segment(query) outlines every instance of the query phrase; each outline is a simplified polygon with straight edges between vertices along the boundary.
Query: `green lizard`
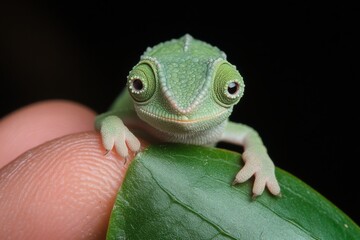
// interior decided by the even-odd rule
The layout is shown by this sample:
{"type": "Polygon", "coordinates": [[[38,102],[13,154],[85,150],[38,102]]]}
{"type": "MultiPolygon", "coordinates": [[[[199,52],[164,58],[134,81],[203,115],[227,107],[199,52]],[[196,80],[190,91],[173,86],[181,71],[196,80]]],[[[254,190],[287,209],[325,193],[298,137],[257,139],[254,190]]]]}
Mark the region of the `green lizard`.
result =
{"type": "Polygon", "coordinates": [[[201,145],[213,145],[221,141],[243,146],[244,150],[242,155],[245,165],[236,176],[233,184],[242,183],[255,176],[253,188],[253,197],[261,195],[266,187],[274,195],[280,195],[280,188],[275,175],[274,166],[261,139],[256,131],[250,127],[243,124],[231,122],[228,118],[232,112],[234,105],[238,103],[244,92],[244,84],[243,79],[235,67],[226,60],[226,55],[216,47],[202,41],[193,38],[187,34],[180,38],[164,42],[146,50],[139,62],[130,72],[127,79],[127,86],[111,107],[110,111],[97,116],[95,126],[101,133],[103,145],[107,152],[115,148],[118,154],[126,159],[128,155],[128,149],[135,152],[140,151],[140,143],[138,139],[127,127],[134,126],[156,139],[162,141],[201,145]]]}

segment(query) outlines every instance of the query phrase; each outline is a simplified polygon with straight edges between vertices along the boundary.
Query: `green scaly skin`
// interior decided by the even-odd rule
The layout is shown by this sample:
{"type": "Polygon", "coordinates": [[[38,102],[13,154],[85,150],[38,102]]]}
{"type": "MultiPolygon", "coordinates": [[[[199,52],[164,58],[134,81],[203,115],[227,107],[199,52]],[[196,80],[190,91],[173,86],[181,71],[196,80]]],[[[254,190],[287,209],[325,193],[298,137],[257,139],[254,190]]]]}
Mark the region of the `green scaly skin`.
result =
{"type": "Polygon", "coordinates": [[[131,125],[140,128],[159,141],[201,145],[213,145],[220,141],[230,142],[244,147],[243,158],[245,165],[238,173],[233,184],[245,182],[255,174],[255,180],[253,188],[253,197],[261,195],[266,186],[273,195],[280,195],[280,188],[275,176],[274,166],[261,139],[255,130],[243,124],[231,122],[228,119],[232,112],[234,105],[238,103],[243,94],[245,85],[241,76],[235,67],[226,60],[226,55],[216,47],[202,41],[196,40],[187,34],[180,38],[161,43],[145,51],[137,65],[130,71],[127,81],[127,89],[123,91],[108,112],[97,116],[95,126],[101,133],[104,147],[108,152],[115,147],[118,154],[126,159],[128,155],[128,149],[135,152],[140,151],[140,143],[136,136],[125,126],[131,125]]]}

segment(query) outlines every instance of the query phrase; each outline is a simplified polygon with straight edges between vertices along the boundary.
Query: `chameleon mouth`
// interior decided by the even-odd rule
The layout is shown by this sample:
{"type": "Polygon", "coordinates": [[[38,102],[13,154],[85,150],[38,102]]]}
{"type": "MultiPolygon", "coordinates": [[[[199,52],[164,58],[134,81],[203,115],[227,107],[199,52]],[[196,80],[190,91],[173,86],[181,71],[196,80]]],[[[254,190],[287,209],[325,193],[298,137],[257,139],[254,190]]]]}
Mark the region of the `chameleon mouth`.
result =
{"type": "Polygon", "coordinates": [[[142,113],[154,119],[157,119],[163,121],[172,123],[187,124],[193,124],[201,122],[206,122],[206,121],[218,118],[222,115],[226,114],[228,112],[225,110],[221,111],[215,114],[205,116],[194,119],[190,119],[186,116],[185,115],[179,116],[176,115],[162,116],[149,112],[143,109],[139,109],[141,113],[142,113]]]}

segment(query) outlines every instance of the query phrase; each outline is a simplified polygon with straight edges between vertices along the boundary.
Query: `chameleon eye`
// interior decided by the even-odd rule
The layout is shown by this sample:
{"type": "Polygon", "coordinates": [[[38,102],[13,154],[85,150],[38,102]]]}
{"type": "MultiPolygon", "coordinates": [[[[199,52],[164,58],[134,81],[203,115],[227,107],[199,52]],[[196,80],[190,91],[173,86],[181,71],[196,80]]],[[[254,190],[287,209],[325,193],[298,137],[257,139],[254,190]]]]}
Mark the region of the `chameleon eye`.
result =
{"type": "Polygon", "coordinates": [[[141,79],[133,79],[132,83],[132,87],[135,91],[139,91],[139,92],[143,90],[144,88],[144,86],[141,79]]]}
{"type": "Polygon", "coordinates": [[[243,80],[240,74],[236,69],[236,68],[227,62],[223,62],[217,69],[215,74],[214,85],[214,91],[216,98],[217,102],[222,106],[229,107],[235,104],[239,101],[243,94],[244,89],[244,85],[243,80]]]}
{"type": "Polygon", "coordinates": [[[138,102],[144,102],[150,99],[153,95],[155,91],[156,84],[156,80],[154,72],[152,68],[149,64],[145,63],[140,63],[131,70],[129,74],[127,84],[129,92],[133,99],[138,102]]]}
{"type": "Polygon", "coordinates": [[[236,96],[240,89],[240,84],[236,81],[230,81],[227,86],[227,92],[229,95],[229,97],[236,96]]]}
{"type": "Polygon", "coordinates": [[[129,79],[129,87],[130,91],[134,94],[141,94],[144,90],[145,92],[145,87],[141,78],[137,76],[133,76],[133,77],[129,79]]]}

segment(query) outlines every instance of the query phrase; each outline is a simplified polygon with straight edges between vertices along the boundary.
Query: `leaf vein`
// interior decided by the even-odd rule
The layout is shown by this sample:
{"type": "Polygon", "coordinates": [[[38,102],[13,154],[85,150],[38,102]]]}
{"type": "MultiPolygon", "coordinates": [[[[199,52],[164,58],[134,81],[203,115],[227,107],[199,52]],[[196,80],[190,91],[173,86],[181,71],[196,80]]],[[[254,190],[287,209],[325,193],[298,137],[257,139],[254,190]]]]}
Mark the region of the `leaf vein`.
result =
{"type": "Polygon", "coordinates": [[[197,212],[185,203],[183,202],[179,199],[161,184],[154,176],[152,172],[148,167],[143,164],[142,164],[149,172],[157,185],[158,185],[160,189],[164,191],[173,201],[186,209],[192,213],[196,215],[206,222],[212,226],[216,229],[217,229],[220,234],[231,239],[239,239],[233,236],[225,230],[215,223],[209,219],[205,216],[197,212]]]}

